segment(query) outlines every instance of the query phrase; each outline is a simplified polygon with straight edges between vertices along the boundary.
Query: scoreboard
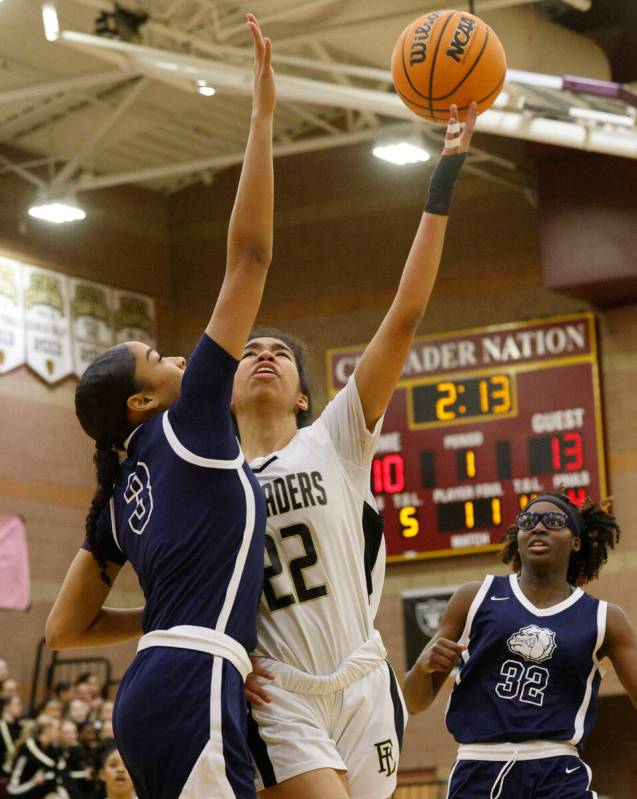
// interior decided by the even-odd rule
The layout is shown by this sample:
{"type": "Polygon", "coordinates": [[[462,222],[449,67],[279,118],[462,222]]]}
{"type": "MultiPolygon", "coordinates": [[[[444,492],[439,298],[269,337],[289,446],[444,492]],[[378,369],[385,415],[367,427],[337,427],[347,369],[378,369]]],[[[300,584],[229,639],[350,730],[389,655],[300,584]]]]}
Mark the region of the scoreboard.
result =
{"type": "MultiPolygon", "coordinates": [[[[595,319],[590,312],[420,337],[412,344],[401,379],[386,412],[379,446],[372,464],[371,485],[384,519],[388,561],[399,561],[495,550],[507,527],[531,497],[564,486],[572,499],[579,504],[588,493],[596,499],[607,495],[595,319]]],[[[327,354],[328,385],[332,395],[345,385],[363,351],[363,346],[330,350],[327,354]]]]}

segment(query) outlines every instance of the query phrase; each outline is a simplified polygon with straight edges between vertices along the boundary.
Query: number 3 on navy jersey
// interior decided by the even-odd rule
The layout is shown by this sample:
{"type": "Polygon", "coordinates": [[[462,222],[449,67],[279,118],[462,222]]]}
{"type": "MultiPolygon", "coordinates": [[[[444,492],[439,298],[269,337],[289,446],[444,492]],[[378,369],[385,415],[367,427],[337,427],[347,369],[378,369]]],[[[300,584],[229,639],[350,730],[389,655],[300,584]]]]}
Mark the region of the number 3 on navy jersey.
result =
{"type": "Polygon", "coordinates": [[[271,612],[296,604],[319,598],[327,595],[327,589],[324,584],[316,586],[308,587],[305,582],[303,570],[317,564],[318,559],[310,528],[306,525],[298,523],[281,529],[280,534],[282,540],[298,537],[306,553],[290,560],[288,566],[296,594],[292,592],[277,595],[272,581],[281,575],[284,568],[274,538],[267,533],[265,537],[266,548],[271,565],[265,568],[264,594],[271,612]]]}
{"type": "Polygon", "coordinates": [[[153,510],[153,500],[149,468],[144,462],[138,461],[135,471],[130,474],[124,496],[124,500],[128,506],[132,505],[132,510],[128,519],[129,526],[134,533],[141,535],[149,521],[153,510]]]}
{"type": "Polygon", "coordinates": [[[523,702],[539,706],[543,706],[544,692],[549,682],[549,673],[546,668],[532,664],[526,668],[521,662],[514,660],[507,660],[502,665],[500,672],[501,676],[505,677],[504,681],[497,684],[495,690],[498,696],[503,699],[518,699],[523,702]]]}

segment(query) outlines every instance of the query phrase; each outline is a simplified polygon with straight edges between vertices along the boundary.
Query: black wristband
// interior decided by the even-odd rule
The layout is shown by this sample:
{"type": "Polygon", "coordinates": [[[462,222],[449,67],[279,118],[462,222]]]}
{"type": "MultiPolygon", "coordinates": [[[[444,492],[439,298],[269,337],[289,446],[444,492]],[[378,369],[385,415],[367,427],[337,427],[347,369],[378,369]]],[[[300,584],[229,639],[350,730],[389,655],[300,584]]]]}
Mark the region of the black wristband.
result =
{"type": "Polygon", "coordinates": [[[456,181],[466,158],[467,153],[459,153],[457,154],[441,156],[430,178],[429,193],[425,209],[426,213],[447,216],[450,208],[456,181]]]}

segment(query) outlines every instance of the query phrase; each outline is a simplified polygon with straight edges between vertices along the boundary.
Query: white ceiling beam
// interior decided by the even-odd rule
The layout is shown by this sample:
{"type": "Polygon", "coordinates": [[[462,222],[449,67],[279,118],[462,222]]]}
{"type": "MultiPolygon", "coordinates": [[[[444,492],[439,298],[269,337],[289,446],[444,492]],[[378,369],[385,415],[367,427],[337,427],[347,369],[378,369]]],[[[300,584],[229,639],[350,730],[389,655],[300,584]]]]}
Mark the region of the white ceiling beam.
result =
{"type": "Polygon", "coordinates": [[[319,116],[311,112],[295,103],[291,103],[287,102],[284,107],[305,121],[326,131],[327,133],[335,135],[342,133],[342,131],[319,116]]]}
{"type": "Polygon", "coordinates": [[[34,185],[39,189],[43,189],[46,184],[45,181],[30,172],[26,169],[0,154],[0,163],[4,164],[9,171],[13,172],[28,182],[34,185]]]}
{"type": "MultiPolygon", "coordinates": [[[[336,62],[328,62],[282,53],[275,47],[273,51],[273,63],[278,64],[297,67],[314,71],[336,73],[362,79],[391,83],[391,70],[336,62]]],[[[253,56],[251,48],[221,44],[217,44],[202,38],[174,25],[169,25],[151,20],[144,26],[150,31],[160,34],[181,44],[193,46],[203,52],[219,57],[229,57],[238,61],[243,64],[251,62],[253,56]]]]}
{"type": "MultiPolygon", "coordinates": [[[[253,79],[252,68],[239,66],[147,47],[66,31],[61,34],[62,41],[93,53],[131,59],[136,68],[159,78],[162,72],[172,79],[183,78],[194,83],[198,79],[203,79],[218,89],[245,96],[251,95],[253,79]]],[[[582,125],[513,112],[491,109],[482,114],[477,121],[476,129],[482,132],[633,158],[637,158],[637,134],[631,131],[608,132],[602,129],[589,129],[582,125]]],[[[281,101],[300,102],[353,110],[413,121],[414,116],[394,93],[351,86],[346,86],[277,73],[277,92],[281,101]]]]}
{"type": "Polygon", "coordinates": [[[68,181],[81,165],[83,160],[96,149],[99,144],[108,134],[147,88],[149,84],[149,78],[142,78],[132,87],[110,116],[98,127],[75,156],[69,161],[65,165],[55,177],[51,184],[51,188],[58,188],[68,181]]]}
{"type": "MultiPolygon", "coordinates": [[[[298,17],[300,13],[307,15],[321,9],[326,6],[334,4],[334,0],[306,0],[300,5],[297,1],[291,5],[273,12],[269,14],[265,13],[259,16],[259,20],[260,26],[264,29],[268,25],[274,22],[280,22],[292,16],[298,17]]],[[[226,41],[238,34],[244,33],[248,33],[247,27],[245,23],[227,27],[228,28],[219,30],[218,36],[221,41],[226,41]]],[[[345,0],[342,0],[341,5],[345,5],[345,0]]]]}
{"type": "MultiPolygon", "coordinates": [[[[333,60],[326,47],[318,40],[310,43],[310,46],[323,62],[329,63],[333,60]]],[[[342,74],[337,71],[332,73],[333,78],[337,84],[344,86],[351,86],[352,82],[349,77],[342,74]]],[[[372,113],[368,111],[361,111],[360,113],[367,124],[371,127],[378,126],[379,122],[378,118],[372,113]]]]}
{"type": "MultiPolygon", "coordinates": [[[[112,186],[167,178],[210,170],[220,170],[241,163],[244,157],[244,151],[191,161],[180,164],[157,167],[112,175],[106,175],[79,181],[72,188],[77,191],[94,190],[112,186]]],[[[323,136],[274,146],[273,153],[275,157],[280,157],[358,144],[376,138],[379,134],[379,130],[367,130],[362,132],[342,134],[335,136],[323,136]]],[[[390,126],[396,132],[404,131],[405,125],[390,126]]]]}
{"type": "Polygon", "coordinates": [[[99,73],[88,74],[65,79],[0,91],[0,104],[4,104],[31,100],[42,97],[47,97],[68,92],[93,88],[114,83],[134,77],[140,73],[127,67],[122,69],[99,73]]]}

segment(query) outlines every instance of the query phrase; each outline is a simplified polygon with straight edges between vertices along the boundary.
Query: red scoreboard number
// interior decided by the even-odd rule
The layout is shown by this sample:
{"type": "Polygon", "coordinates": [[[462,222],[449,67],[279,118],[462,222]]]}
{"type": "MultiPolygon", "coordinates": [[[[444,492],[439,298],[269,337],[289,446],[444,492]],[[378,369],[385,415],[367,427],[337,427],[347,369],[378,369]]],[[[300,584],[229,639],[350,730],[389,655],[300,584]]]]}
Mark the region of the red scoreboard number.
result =
{"type": "MultiPolygon", "coordinates": [[[[606,494],[602,423],[594,316],[587,313],[420,338],[412,346],[404,373],[385,416],[378,449],[372,463],[371,487],[384,518],[389,560],[402,560],[494,550],[521,508],[532,496],[564,486],[572,500],[580,504],[588,493],[596,498],[606,494]]],[[[343,348],[328,352],[328,375],[333,394],[344,385],[351,374],[363,348],[343,348]]]]}

